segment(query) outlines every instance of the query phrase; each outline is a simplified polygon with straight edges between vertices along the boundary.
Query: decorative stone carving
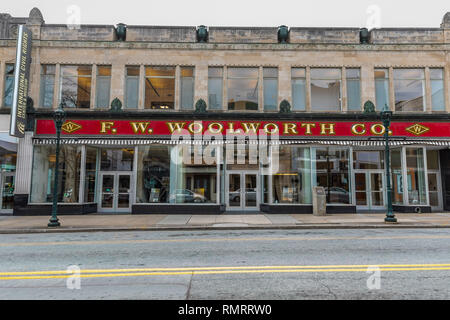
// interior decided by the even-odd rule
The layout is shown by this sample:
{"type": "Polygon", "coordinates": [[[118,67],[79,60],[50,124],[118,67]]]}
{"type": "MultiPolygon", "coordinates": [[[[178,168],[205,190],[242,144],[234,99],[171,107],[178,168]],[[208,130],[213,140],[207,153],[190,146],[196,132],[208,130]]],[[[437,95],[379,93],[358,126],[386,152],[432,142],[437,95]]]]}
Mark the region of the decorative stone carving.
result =
{"type": "Polygon", "coordinates": [[[45,20],[44,22],[43,16],[41,12],[38,8],[34,7],[30,12],[29,15],[28,24],[33,25],[40,25],[44,24],[45,20]]]}
{"type": "Polygon", "coordinates": [[[369,44],[370,38],[370,33],[368,29],[366,28],[361,28],[359,33],[360,41],[361,44],[369,44]]]}
{"type": "Polygon", "coordinates": [[[195,113],[206,113],[207,111],[207,106],[206,102],[202,99],[198,99],[195,105],[195,113]]]}
{"type": "Polygon", "coordinates": [[[126,41],[126,32],[127,28],[125,24],[121,23],[118,23],[115,29],[118,42],[119,41],[126,41]]]}
{"type": "Polygon", "coordinates": [[[206,27],[207,26],[201,25],[197,27],[196,34],[197,42],[204,43],[206,43],[208,40],[208,31],[206,27]]]}
{"type": "Polygon", "coordinates": [[[376,112],[375,107],[375,105],[371,102],[373,101],[367,100],[364,104],[364,113],[374,113],[376,112]]]}
{"type": "Polygon", "coordinates": [[[278,27],[278,33],[277,31],[278,41],[280,43],[288,43],[289,34],[289,30],[287,26],[283,25],[282,25],[278,27]]]}
{"type": "Polygon", "coordinates": [[[121,103],[120,99],[116,98],[111,102],[111,109],[109,109],[113,112],[119,112],[123,111],[122,108],[122,101],[121,103]]]}
{"type": "Polygon", "coordinates": [[[291,107],[290,103],[286,100],[283,100],[280,104],[280,111],[278,112],[283,113],[290,113],[291,111],[291,107]]]}
{"type": "Polygon", "coordinates": [[[450,28],[450,12],[447,12],[444,16],[442,21],[441,28],[450,28]]]}

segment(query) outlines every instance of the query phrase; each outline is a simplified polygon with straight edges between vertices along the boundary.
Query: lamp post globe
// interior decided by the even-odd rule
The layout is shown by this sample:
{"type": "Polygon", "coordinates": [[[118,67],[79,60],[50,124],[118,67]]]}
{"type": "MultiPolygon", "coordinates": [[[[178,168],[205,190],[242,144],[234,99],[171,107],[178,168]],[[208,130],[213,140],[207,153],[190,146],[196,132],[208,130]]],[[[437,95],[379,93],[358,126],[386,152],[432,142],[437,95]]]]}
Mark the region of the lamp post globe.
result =
{"type": "Polygon", "coordinates": [[[56,132],[56,139],[55,162],[55,167],[53,189],[52,215],[48,223],[48,227],[59,227],[60,225],[59,219],[57,217],[58,188],[59,163],[59,159],[60,139],[61,129],[66,117],[66,113],[63,109],[63,104],[61,103],[58,108],[53,114],[53,119],[55,124],[56,132]]]}

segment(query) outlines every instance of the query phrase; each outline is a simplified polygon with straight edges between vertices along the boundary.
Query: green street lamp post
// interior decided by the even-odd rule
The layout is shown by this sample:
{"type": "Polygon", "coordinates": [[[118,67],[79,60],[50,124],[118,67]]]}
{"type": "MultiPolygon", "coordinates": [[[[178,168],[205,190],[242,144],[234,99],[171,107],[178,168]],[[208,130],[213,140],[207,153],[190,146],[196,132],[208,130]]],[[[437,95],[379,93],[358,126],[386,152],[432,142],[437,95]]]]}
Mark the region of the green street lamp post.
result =
{"type": "Polygon", "coordinates": [[[61,129],[63,124],[65,120],[66,114],[61,103],[58,108],[53,114],[53,119],[55,124],[56,130],[56,134],[55,167],[53,193],[52,215],[48,223],[48,227],[59,227],[60,225],[59,219],[57,217],[58,188],[59,159],[60,139],[61,129]]]}
{"type": "Polygon", "coordinates": [[[385,172],[386,176],[387,192],[387,211],[386,216],[384,220],[388,223],[396,223],[397,220],[393,212],[392,201],[392,193],[390,173],[390,160],[389,137],[389,133],[390,129],[389,129],[391,121],[392,113],[388,108],[386,104],[385,107],[380,114],[385,130],[384,136],[385,140],[385,168],[386,168],[385,172]]]}

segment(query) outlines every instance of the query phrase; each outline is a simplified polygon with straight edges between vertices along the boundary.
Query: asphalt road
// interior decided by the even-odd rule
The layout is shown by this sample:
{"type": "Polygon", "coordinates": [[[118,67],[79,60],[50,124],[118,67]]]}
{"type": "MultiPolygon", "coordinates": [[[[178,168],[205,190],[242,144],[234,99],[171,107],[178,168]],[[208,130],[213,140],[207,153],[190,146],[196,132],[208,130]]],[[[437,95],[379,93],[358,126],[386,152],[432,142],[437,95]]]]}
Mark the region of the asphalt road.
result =
{"type": "Polygon", "coordinates": [[[111,232],[37,234],[0,235],[0,299],[259,299],[450,299],[450,229],[444,229],[343,229],[337,230],[283,230],[231,231],[111,232]],[[66,272],[69,266],[80,269],[80,277],[66,272]]]}

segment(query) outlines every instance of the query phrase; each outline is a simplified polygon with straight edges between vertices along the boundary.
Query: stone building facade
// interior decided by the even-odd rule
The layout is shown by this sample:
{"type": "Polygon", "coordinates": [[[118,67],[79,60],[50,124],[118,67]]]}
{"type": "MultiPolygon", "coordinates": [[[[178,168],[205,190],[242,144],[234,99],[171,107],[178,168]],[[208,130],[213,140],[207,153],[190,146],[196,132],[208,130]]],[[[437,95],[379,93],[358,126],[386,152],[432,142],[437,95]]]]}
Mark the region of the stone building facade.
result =
{"type": "Polygon", "coordinates": [[[54,169],[54,130],[52,112],[62,103],[68,116],[63,131],[63,161],[60,167],[59,199],[62,213],[73,214],[96,212],[160,213],[165,212],[221,213],[231,211],[283,213],[312,213],[312,186],[323,186],[327,197],[327,212],[383,211],[386,205],[386,191],[383,134],[379,113],[385,106],[392,111],[392,176],[394,207],[399,212],[450,210],[450,53],[450,13],[446,13],[439,28],[387,28],[368,30],[359,28],[243,27],[183,27],[114,25],[82,25],[77,28],[65,25],[46,24],[40,11],[35,7],[25,19],[0,14],[0,132],[7,132],[9,127],[8,91],[11,86],[10,74],[14,67],[17,25],[25,24],[33,33],[30,97],[35,105],[28,113],[28,130],[25,137],[17,141],[17,161],[11,166],[13,147],[3,152],[2,165],[3,211],[18,214],[50,214],[54,169]],[[226,129],[259,135],[277,133],[277,141],[254,144],[266,147],[269,163],[277,158],[277,170],[267,174],[262,157],[252,164],[248,140],[243,150],[236,147],[232,157],[225,157],[227,143],[202,141],[206,131],[224,136],[226,129]],[[174,164],[175,147],[184,144],[174,141],[173,134],[178,131],[200,136],[200,147],[183,150],[192,156],[212,146],[213,163],[174,164]],[[243,163],[233,162],[238,156],[243,151],[243,163]],[[376,112],[369,112],[369,102],[373,102],[376,112]]]}

